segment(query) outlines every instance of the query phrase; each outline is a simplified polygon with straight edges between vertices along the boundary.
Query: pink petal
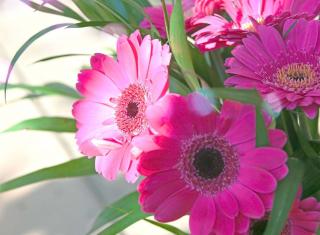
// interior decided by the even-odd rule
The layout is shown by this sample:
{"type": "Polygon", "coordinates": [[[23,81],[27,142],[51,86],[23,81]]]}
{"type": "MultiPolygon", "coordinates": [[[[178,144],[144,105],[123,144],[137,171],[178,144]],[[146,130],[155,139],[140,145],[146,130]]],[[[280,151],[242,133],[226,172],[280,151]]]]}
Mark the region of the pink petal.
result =
{"type": "Polygon", "coordinates": [[[317,198],[311,197],[309,197],[305,199],[300,202],[300,207],[305,210],[314,210],[316,207],[318,203],[319,202],[315,199],[317,198]]]}
{"type": "Polygon", "coordinates": [[[132,160],[128,170],[127,171],[126,173],[125,171],[125,178],[127,182],[131,183],[135,183],[139,176],[139,174],[137,170],[137,166],[139,161],[137,160],[132,160]]]}
{"type": "Polygon", "coordinates": [[[220,210],[216,210],[216,219],[215,223],[214,228],[215,235],[234,235],[235,231],[235,220],[228,217],[223,214],[220,210]]]}
{"type": "Polygon", "coordinates": [[[270,170],[280,167],[282,165],[284,165],[287,160],[287,156],[286,152],[280,149],[272,147],[260,147],[249,151],[241,158],[241,162],[243,162],[243,164],[248,164],[248,165],[260,167],[265,169],[270,170]]]}
{"type": "Polygon", "coordinates": [[[240,184],[235,184],[230,189],[234,195],[235,195],[238,200],[239,205],[241,213],[245,216],[255,219],[259,219],[263,217],[265,213],[265,209],[263,204],[261,200],[256,193],[245,187],[240,184]]]}
{"type": "Polygon", "coordinates": [[[305,112],[306,116],[310,119],[314,119],[317,115],[319,108],[317,105],[309,105],[311,106],[301,107],[304,112],[305,112]]]}
{"type": "Polygon", "coordinates": [[[213,199],[201,196],[199,196],[195,202],[191,210],[189,224],[191,233],[195,235],[199,235],[210,234],[210,233],[215,222],[216,212],[215,204],[213,199]]]}
{"type": "Polygon", "coordinates": [[[227,190],[224,190],[224,191],[216,195],[215,200],[219,208],[224,214],[230,218],[233,218],[237,216],[239,212],[238,204],[237,199],[233,196],[234,195],[227,190]]]}
{"type": "Polygon", "coordinates": [[[268,131],[268,135],[270,144],[272,147],[283,148],[285,145],[287,141],[287,136],[285,132],[281,130],[277,129],[269,129],[268,131]]]}
{"type": "Polygon", "coordinates": [[[178,158],[179,154],[168,150],[164,150],[160,149],[161,150],[156,150],[149,152],[147,152],[142,154],[140,159],[140,163],[138,167],[138,171],[143,175],[149,175],[155,172],[168,170],[174,168],[177,163],[178,158]]]}
{"type": "MultiPolygon", "coordinates": [[[[185,186],[181,180],[171,180],[164,185],[160,185],[160,187],[154,191],[149,192],[151,193],[146,193],[144,192],[141,196],[142,207],[143,211],[150,213],[155,213],[162,204],[165,201],[173,195],[182,190],[185,186]]],[[[163,213],[167,213],[166,211],[161,212],[163,213]]],[[[169,212],[168,212],[169,215],[171,213],[169,212]]]]}
{"type": "Polygon", "coordinates": [[[106,77],[105,75],[98,71],[94,70],[82,70],[78,77],[77,89],[82,95],[93,101],[95,101],[103,103],[107,103],[111,97],[116,97],[120,95],[120,91],[111,80],[106,77]]]}
{"type": "Polygon", "coordinates": [[[248,217],[244,216],[240,213],[237,217],[235,221],[236,227],[236,231],[239,233],[244,233],[248,232],[248,231],[250,227],[250,221],[248,217]]]}
{"type": "Polygon", "coordinates": [[[284,166],[280,166],[279,168],[274,169],[270,171],[274,176],[277,180],[281,180],[285,178],[286,177],[288,173],[288,169],[287,165],[282,165],[284,166]]]}
{"type": "Polygon", "coordinates": [[[239,180],[240,182],[251,189],[252,190],[256,192],[263,193],[269,193],[275,191],[277,184],[277,182],[275,178],[267,171],[261,168],[257,167],[246,166],[242,166],[240,167],[239,180]]]}
{"type": "Polygon", "coordinates": [[[259,195],[261,199],[263,202],[264,206],[266,210],[267,211],[271,211],[273,205],[274,191],[273,193],[265,194],[261,194],[259,195]]]}
{"type": "Polygon", "coordinates": [[[102,124],[108,119],[113,119],[115,114],[115,110],[112,108],[106,105],[99,103],[94,102],[87,100],[81,100],[74,103],[72,112],[77,121],[83,124],[102,124]]]}
{"type": "Polygon", "coordinates": [[[104,178],[106,178],[108,180],[115,180],[121,164],[123,150],[121,149],[111,151],[107,156],[100,156],[96,157],[95,167],[97,172],[100,174],[102,174],[104,178]]]}
{"type": "Polygon", "coordinates": [[[118,39],[117,44],[117,56],[119,63],[120,66],[127,75],[131,82],[133,82],[137,81],[138,72],[137,57],[138,57],[136,48],[134,46],[127,37],[128,36],[123,36],[118,39]]]}
{"type": "Polygon", "coordinates": [[[270,53],[270,54],[275,60],[279,55],[280,53],[285,51],[286,49],[286,47],[281,36],[277,30],[275,28],[261,25],[262,26],[258,27],[258,31],[261,41],[266,49],[268,49],[266,51],[270,53]]]}
{"type": "Polygon", "coordinates": [[[149,123],[154,130],[160,134],[167,136],[175,136],[183,138],[185,136],[189,136],[194,134],[193,126],[189,124],[192,119],[190,121],[190,115],[192,118],[192,115],[187,104],[186,100],[182,97],[178,95],[172,95],[174,94],[166,96],[162,99],[158,101],[155,105],[149,106],[146,112],[147,119],[149,120],[149,123]]]}
{"type": "Polygon", "coordinates": [[[177,219],[185,215],[189,212],[193,205],[198,195],[198,193],[194,191],[190,191],[190,189],[182,189],[169,197],[165,200],[161,202],[161,203],[155,212],[155,219],[161,222],[169,222],[177,219]]]}

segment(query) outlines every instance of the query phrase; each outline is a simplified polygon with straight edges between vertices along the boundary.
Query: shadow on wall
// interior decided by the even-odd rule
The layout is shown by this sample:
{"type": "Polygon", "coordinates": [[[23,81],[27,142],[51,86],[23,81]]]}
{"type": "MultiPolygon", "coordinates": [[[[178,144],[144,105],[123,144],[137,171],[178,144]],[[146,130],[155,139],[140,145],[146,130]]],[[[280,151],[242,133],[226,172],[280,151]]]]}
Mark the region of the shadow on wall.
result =
{"type": "MultiPolygon", "coordinates": [[[[85,178],[61,180],[46,183],[42,186],[38,187],[29,193],[24,194],[16,199],[11,201],[5,205],[0,213],[0,234],[13,235],[24,235],[28,234],[47,235],[77,235],[86,234],[96,217],[105,206],[118,199],[124,195],[135,190],[136,185],[127,184],[123,179],[112,182],[105,182],[99,175],[85,178]]],[[[1,195],[9,196],[12,192],[8,192],[1,195]]],[[[0,204],[2,202],[0,194],[0,204]]]]}

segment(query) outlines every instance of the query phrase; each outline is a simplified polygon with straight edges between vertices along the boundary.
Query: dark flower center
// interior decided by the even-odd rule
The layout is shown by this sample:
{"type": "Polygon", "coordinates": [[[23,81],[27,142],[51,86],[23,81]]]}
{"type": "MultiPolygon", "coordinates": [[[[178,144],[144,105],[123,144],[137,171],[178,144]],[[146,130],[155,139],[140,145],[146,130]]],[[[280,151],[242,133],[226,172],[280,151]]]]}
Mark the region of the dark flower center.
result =
{"type": "Polygon", "coordinates": [[[212,179],[217,177],[221,174],[224,169],[224,163],[223,158],[220,152],[214,149],[205,148],[200,150],[200,151],[196,153],[194,159],[193,164],[196,170],[198,175],[205,179],[212,179]]]}
{"type": "Polygon", "coordinates": [[[138,107],[138,103],[134,102],[129,102],[126,111],[127,109],[127,116],[129,116],[131,118],[137,117],[135,116],[137,115],[139,110],[138,107]]]}

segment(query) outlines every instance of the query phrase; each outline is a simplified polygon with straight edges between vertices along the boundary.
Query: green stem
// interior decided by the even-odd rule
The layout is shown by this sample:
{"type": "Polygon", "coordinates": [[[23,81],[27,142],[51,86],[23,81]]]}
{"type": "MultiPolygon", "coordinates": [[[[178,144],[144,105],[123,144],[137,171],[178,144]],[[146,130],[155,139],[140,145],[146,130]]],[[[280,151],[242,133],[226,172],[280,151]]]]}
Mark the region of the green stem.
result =
{"type": "Polygon", "coordinates": [[[170,36],[169,33],[170,32],[169,29],[170,31],[169,17],[166,5],[165,0],[161,0],[162,6],[163,11],[165,20],[165,26],[167,34],[167,35],[168,40],[170,36]]]}
{"type": "Polygon", "coordinates": [[[212,66],[214,67],[217,72],[218,77],[220,82],[221,83],[223,84],[225,79],[227,76],[226,72],[225,74],[225,69],[222,57],[220,51],[216,50],[217,51],[210,52],[209,54],[212,66]]]}
{"type": "MultiPolygon", "coordinates": [[[[291,132],[287,123],[287,117],[286,119],[285,114],[284,112],[286,111],[283,111],[280,115],[280,119],[282,126],[283,130],[289,135],[290,135],[290,131],[291,132]]],[[[286,150],[290,157],[292,155],[294,151],[293,148],[292,144],[290,140],[290,139],[289,137],[286,145],[286,150]]]]}

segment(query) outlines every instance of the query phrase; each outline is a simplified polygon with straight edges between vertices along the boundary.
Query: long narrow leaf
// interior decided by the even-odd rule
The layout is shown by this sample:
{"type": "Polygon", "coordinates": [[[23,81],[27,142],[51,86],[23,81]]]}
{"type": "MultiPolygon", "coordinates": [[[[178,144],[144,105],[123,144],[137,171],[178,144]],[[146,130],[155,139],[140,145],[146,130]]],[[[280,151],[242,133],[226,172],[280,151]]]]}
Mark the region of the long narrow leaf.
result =
{"type": "Polygon", "coordinates": [[[51,56],[40,59],[32,63],[34,63],[34,64],[42,62],[50,61],[52,60],[64,58],[68,57],[83,56],[91,56],[88,54],[84,54],[71,53],[67,54],[63,54],[51,56]]]}
{"type": "MultiPolygon", "coordinates": [[[[18,83],[20,84],[8,84],[7,89],[23,89],[32,93],[31,95],[42,95],[40,96],[49,95],[61,95],[67,97],[78,99],[81,97],[77,91],[71,87],[61,83],[48,83],[41,86],[35,86],[22,83],[18,83]]],[[[5,86],[4,84],[0,84],[0,90],[4,90],[5,86]]]]}
{"type": "Polygon", "coordinates": [[[305,174],[303,180],[303,198],[308,197],[320,191],[320,182],[319,178],[320,174],[320,169],[317,167],[315,165],[312,161],[308,160],[306,164],[306,169],[305,174]]]}
{"type": "Polygon", "coordinates": [[[190,52],[185,30],[184,26],[184,21],[182,5],[181,0],[176,0],[172,14],[170,18],[170,31],[169,38],[172,51],[175,58],[178,64],[185,75],[186,81],[191,89],[196,90],[200,88],[200,86],[195,73],[190,52]]]}
{"type": "Polygon", "coordinates": [[[292,204],[295,198],[304,173],[304,166],[303,162],[297,159],[291,158],[288,162],[289,171],[288,175],[284,180],[280,182],[277,189],[269,222],[268,221],[267,227],[264,234],[267,235],[276,234],[280,234],[287,220],[288,215],[292,204]]]}
{"type": "Polygon", "coordinates": [[[95,175],[94,159],[80,158],[78,159],[72,160],[58,165],[42,169],[26,175],[17,178],[4,183],[0,184],[0,192],[4,192],[24,186],[43,181],[53,179],[64,178],[84,176],[95,175]]]}
{"type": "Polygon", "coordinates": [[[98,234],[101,235],[116,235],[118,234],[125,229],[136,222],[147,217],[148,215],[140,211],[140,209],[138,209],[136,210],[131,212],[126,215],[122,218],[117,221],[98,234]]]}
{"type": "Polygon", "coordinates": [[[74,23],[63,23],[50,26],[40,31],[27,40],[19,49],[15,54],[13,58],[10,63],[6,77],[5,82],[5,90],[4,88],[5,96],[5,100],[6,98],[6,94],[8,82],[13,69],[16,63],[21,56],[30,45],[38,39],[48,33],[54,30],[62,28],[79,28],[97,26],[102,26],[108,23],[107,21],[90,21],[86,22],[82,22],[73,24],[74,23]]]}
{"type": "MultiPolygon", "coordinates": [[[[134,212],[136,211],[140,211],[139,205],[138,202],[138,196],[139,196],[137,192],[132,192],[115,202],[105,208],[99,215],[96,219],[89,233],[87,234],[89,234],[104,226],[113,221],[114,221],[119,218],[134,212]]],[[[145,213],[145,217],[147,216],[145,213]]]]}
{"type": "Polygon", "coordinates": [[[63,16],[67,17],[64,13],[50,8],[44,6],[37,3],[33,2],[29,0],[19,0],[35,10],[38,11],[42,12],[56,15],[63,16]]]}
{"type": "Polygon", "coordinates": [[[66,27],[71,25],[73,24],[67,23],[61,23],[63,24],[59,24],[53,25],[42,30],[37,33],[27,40],[19,49],[14,56],[10,63],[6,77],[5,82],[5,100],[6,98],[6,88],[12,71],[16,63],[25,50],[35,41],[39,38],[48,33],[54,30],[66,27]]]}
{"type": "Polygon", "coordinates": [[[23,130],[32,130],[42,131],[63,132],[75,132],[76,130],[75,120],[70,118],[54,117],[39,117],[41,118],[28,119],[16,124],[2,132],[3,133],[18,131],[23,130]]]}
{"type": "Polygon", "coordinates": [[[144,220],[152,224],[168,231],[171,233],[175,234],[176,235],[187,235],[189,234],[171,225],[167,224],[159,223],[159,222],[147,219],[144,220]]]}

